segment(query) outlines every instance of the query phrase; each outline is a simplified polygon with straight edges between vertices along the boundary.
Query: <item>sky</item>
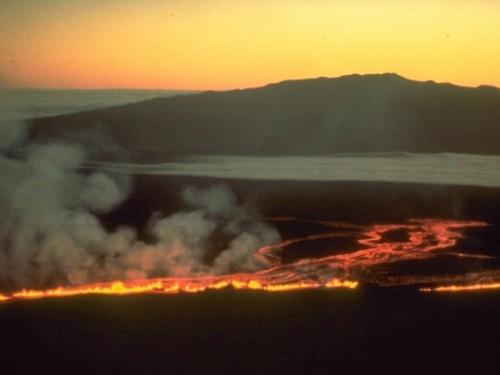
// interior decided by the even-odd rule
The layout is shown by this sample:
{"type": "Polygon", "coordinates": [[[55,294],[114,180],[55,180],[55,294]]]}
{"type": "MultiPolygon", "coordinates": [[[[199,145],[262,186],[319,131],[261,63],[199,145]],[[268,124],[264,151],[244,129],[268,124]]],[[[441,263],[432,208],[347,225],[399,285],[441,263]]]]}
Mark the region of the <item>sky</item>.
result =
{"type": "Polygon", "coordinates": [[[469,86],[484,84],[500,86],[500,0],[266,0],[80,0],[0,0],[0,85],[10,87],[69,88],[158,88],[199,90],[208,89],[216,90],[257,86],[287,79],[311,78],[321,76],[333,77],[347,74],[395,72],[411,79],[447,82],[469,86]]]}

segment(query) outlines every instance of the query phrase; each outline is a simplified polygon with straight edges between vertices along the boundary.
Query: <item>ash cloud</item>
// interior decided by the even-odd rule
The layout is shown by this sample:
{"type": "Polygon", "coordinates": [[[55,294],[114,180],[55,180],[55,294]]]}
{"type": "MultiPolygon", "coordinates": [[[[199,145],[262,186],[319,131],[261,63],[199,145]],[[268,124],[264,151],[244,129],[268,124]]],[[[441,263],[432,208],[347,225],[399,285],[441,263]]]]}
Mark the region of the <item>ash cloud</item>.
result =
{"type": "Polygon", "coordinates": [[[203,190],[190,187],[183,192],[186,210],[167,217],[158,212],[150,219],[149,230],[155,241],[148,243],[138,240],[136,230],[130,227],[121,227],[112,232],[107,232],[98,219],[99,214],[107,213],[126,199],[130,185],[120,177],[98,171],[85,171],[81,168],[87,157],[86,150],[77,144],[57,143],[27,143],[25,137],[26,125],[20,122],[0,123],[0,208],[2,212],[0,219],[0,289],[39,288],[64,284],[77,284],[118,279],[170,276],[185,276],[255,270],[262,266],[253,255],[258,248],[279,241],[279,234],[255,213],[238,203],[236,197],[226,186],[216,186],[203,190]],[[213,235],[225,238],[224,246],[214,254],[210,252],[213,235]]]}

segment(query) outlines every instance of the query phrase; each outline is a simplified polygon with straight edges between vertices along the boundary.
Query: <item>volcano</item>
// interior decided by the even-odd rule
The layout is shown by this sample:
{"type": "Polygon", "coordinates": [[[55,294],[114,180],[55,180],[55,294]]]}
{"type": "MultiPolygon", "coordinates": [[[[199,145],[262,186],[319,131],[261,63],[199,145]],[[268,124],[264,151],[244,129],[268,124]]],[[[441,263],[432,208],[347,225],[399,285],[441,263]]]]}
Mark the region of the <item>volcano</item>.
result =
{"type": "Polygon", "coordinates": [[[31,137],[37,139],[63,139],[92,146],[95,141],[90,135],[97,130],[106,135],[128,153],[102,152],[95,158],[122,161],[126,156],[130,161],[157,162],[173,156],[199,154],[262,155],[299,155],[304,156],[345,152],[406,152],[429,153],[442,152],[488,154],[500,154],[500,89],[488,86],[469,88],[443,83],[411,81],[395,74],[360,75],[287,81],[256,88],[218,92],[209,92],[165,98],[158,98],[137,103],[73,114],[34,119],[31,137]]]}

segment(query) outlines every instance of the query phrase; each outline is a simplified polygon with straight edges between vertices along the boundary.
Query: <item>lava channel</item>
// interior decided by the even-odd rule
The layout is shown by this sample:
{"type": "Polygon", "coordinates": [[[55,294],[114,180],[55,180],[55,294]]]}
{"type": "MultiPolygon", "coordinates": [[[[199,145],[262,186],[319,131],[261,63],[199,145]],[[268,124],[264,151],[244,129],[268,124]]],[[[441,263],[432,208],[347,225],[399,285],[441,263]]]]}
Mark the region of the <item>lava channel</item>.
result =
{"type": "MultiPolygon", "coordinates": [[[[456,251],[457,242],[464,237],[464,229],[485,227],[487,223],[476,221],[429,220],[412,220],[402,224],[358,225],[325,221],[303,221],[293,218],[275,218],[276,222],[283,221],[306,222],[321,225],[326,231],[298,238],[289,239],[275,245],[263,247],[257,250],[255,256],[265,265],[264,269],[251,273],[240,273],[228,275],[207,275],[179,278],[163,278],[115,281],[76,286],[65,286],[44,290],[30,290],[26,289],[11,293],[0,295],[0,301],[87,295],[171,294],[200,292],[231,287],[236,290],[256,290],[274,292],[323,288],[343,288],[354,289],[361,283],[371,283],[383,286],[388,286],[407,284],[419,285],[423,284],[448,283],[453,277],[430,278],[424,275],[415,275],[387,278],[381,270],[381,266],[389,266],[407,261],[420,261],[433,258],[443,254],[463,260],[470,258],[490,259],[492,256],[456,251]],[[308,246],[311,242],[348,235],[355,239],[356,251],[340,252],[336,249],[335,254],[319,257],[307,257],[288,263],[282,261],[284,252],[289,251],[292,245],[308,246]],[[405,231],[405,240],[389,241],[383,237],[396,231],[405,231]]],[[[494,273],[494,277],[489,276],[489,283],[477,284],[421,287],[420,291],[458,291],[488,289],[500,287],[500,273],[494,273]]],[[[482,279],[479,272],[476,279],[482,279]]]]}

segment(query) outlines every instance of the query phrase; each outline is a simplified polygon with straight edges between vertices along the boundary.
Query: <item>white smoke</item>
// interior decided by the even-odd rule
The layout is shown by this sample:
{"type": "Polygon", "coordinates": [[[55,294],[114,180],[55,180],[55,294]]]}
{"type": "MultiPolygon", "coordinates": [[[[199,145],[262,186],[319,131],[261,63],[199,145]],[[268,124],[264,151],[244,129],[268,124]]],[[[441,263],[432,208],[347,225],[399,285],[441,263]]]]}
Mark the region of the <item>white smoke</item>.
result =
{"type": "Polygon", "coordinates": [[[58,284],[77,284],[117,279],[169,276],[185,276],[255,270],[261,265],[253,255],[260,246],[278,242],[279,234],[251,211],[239,205],[233,193],[227,187],[217,186],[204,190],[188,187],[182,195],[188,209],[168,217],[154,215],[150,222],[150,230],[156,241],[153,245],[138,241],[135,228],[123,227],[111,233],[105,230],[96,215],[108,212],[126,199],[129,187],[121,180],[100,171],[82,172],[81,168],[86,158],[85,150],[78,146],[58,143],[24,144],[25,124],[10,122],[0,126],[0,288],[41,287],[58,284]],[[211,236],[221,234],[228,245],[211,255],[211,236]]]}
{"type": "Polygon", "coordinates": [[[226,186],[214,186],[205,190],[201,190],[189,187],[184,191],[183,198],[190,209],[161,219],[153,219],[150,225],[151,231],[158,241],[154,246],[136,243],[132,249],[126,252],[121,263],[128,277],[135,278],[164,275],[183,276],[203,274],[222,274],[237,271],[252,271],[263,265],[254,258],[256,250],[263,246],[279,241],[279,233],[255,215],[237,204],[235,195],[226,186]],[[221,233],[230,240],[226,248],[218,250],[216,256],[208,263],[206,259],[209,254],[211,236],[215,233],[221,233]]]}

